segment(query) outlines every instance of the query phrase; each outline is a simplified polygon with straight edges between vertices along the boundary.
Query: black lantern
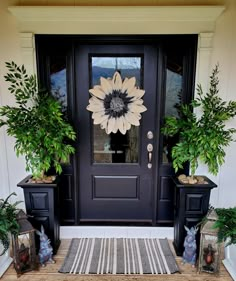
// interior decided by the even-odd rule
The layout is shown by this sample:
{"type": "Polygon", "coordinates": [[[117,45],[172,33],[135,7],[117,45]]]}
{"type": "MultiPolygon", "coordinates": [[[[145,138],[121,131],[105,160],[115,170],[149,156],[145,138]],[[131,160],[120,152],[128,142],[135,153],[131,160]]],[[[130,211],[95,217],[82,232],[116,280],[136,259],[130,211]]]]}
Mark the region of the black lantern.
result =
{"type": "Polygon", "coordinates": [[[27,217],[23,210],[22,211],[21,209],[17,215],[17,219],[19,226],[19,232],[17,235],[13,235],[12,240],[13,252],[14,266],[17,273],[17,274],[21,274],[35,269],[36,267],[36,260],[35,237],[35,230],[31,224],[27,219],[27,217]]]}
{"type": "Polygon", "coordinates": [[[219,272],[220,260],[220,253],[221,245],[218,241],[218,229],[213,227],[218,217],[214,209],[210,209],[206,217],[206,220],[201,229],[200,247],[199,262],[199,272],[217,273],[219,272]]]}

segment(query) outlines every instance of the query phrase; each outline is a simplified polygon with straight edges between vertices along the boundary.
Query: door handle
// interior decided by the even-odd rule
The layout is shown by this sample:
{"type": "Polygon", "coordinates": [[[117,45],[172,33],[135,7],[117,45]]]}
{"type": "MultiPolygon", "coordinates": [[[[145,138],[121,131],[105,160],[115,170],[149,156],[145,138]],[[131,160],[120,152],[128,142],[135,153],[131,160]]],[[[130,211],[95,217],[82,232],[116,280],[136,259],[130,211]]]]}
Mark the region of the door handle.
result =
{"type": "Polygon", "coordinates": [[[152,161],[152,152],[148,152],[148,163],[151,163],[152,161]]]}
{"type": "Polygon", "coordinates": [[[150,142],[147,146],[148,156],[148,165],[147,165],[150,170],[152,167],[152,162],[151,164],[152,160],[152,156],[153,146],[150,142]]]}

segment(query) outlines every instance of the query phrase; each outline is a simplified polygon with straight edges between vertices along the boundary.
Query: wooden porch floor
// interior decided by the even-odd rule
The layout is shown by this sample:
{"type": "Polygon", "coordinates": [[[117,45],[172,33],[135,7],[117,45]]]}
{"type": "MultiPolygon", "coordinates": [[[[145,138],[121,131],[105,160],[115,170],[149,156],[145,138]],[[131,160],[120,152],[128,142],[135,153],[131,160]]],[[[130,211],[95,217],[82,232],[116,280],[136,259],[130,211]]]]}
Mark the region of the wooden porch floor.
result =
{"type": "MultiPolygon", "coordinates": [[[[123,280],[132,281],[164,281],[162,280],[169,281],[217,281],[232,281],[232,279],[221,262],[220,273],[217,277],[211,274],[203,273],[199,274],[196,269],[187,264],[185,265],[181,265],[181,257],[176,257],[177,262],[180,268],[181,273],[178,273],[170,275],[98,275],[73,275],[58,273],[58,269],[59,269],[63,261],[70,243],[70,240],[62,240],[61,245],[58,251],[57,255],[53,256],[56,262],[55,264],[47,264],[47,266],[36,271],[29,272],[22,275],[18,278],[12,264],[2,278],[1,281],[11,281],[15,280],[22,281],[72,281],[76,280],[79,281],[125,281],[123,280]]],[[[170,242],[172,248],[172,243],[170,242]]]]}

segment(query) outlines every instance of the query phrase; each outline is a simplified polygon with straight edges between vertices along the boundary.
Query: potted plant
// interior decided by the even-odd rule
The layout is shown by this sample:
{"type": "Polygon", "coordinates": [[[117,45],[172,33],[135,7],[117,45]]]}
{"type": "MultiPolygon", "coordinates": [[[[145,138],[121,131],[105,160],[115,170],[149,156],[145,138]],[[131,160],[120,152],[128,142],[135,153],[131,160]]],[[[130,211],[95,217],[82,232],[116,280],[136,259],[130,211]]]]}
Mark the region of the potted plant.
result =
{"type": "Polygon", "coordinates": [[[166,117],[162,132],[167,137],[178,137],[178,142],[171,148],[171,155],[173,163],[173,167],[178,176],[179,171],[183,169],[187,162],[190,167],[190,176],[182,175],[173,178],[175,189],[175,220],[174,231],[175,233],[174,244],[177,254],[181,256],[183,249],[183,243],[185,234],[184,229],[185,224],[189,227],[200,222],[203,216],[206,215],[209,205],[209,201],[211,189],[217,186],[210,179],[204,176],[196,176],[195,174],[199,161],[207,165],[209,172],[216,176],[220,166],[224,163],[225,153],[224,149],[233,141],[233,135],[236,131],[236,129],[226,127],[226,122],[236,116],[236,101],[225,102],[218,95],[218,88],[219,80],[218,78],[219,68],[217,64],[211,73],[209,91],[204,93],[201,85],[197,85],[197,98],[193,100],[190,104],[182,104],[177,106],[179,115],[178,118],[171,116],[166,117]]]}
{"type": "Polygon", "coordinates": [[[58,184],[55,179],[55,175],[48,175],[49,170],[55,170],[56,174],[61,174],[62,170],[62,163],[68,161],[69,157],[75,150],[71,143],[77,137],[71,125],[63,117],[60,104],[47,90],[42,90],[38,87],[35,75],[28,75],[24,66],[19,66],[13,62],[7,62],[6,66],[9,72],[4,77],[6,81],[10,83],[9,92],[15,96],[16,106],[11,106],[7,105],[0,108],[0,127],[6,125],[8,135],[15,137],[15,148],[17,156],[24,155],[26,162],[26,171],[33,172],[17,185],[24,189],[26,208],[28,214],[35,217],[30,221],[35,228],[40,229],[40,224],[44,224],[44,228],[51,240],[55,252],[59,244],[59,237],[58,206],[59,202],[58,197],[58,184]]]}
{"type": "Polygon", "coordinates": [[[16,206],[21,202],[19,201],[14,202],[16,203],[10,204],[9,200],[11,196],[16,195],[16,193],[12,193],[5,199],[0,199],[0,241],[3,247],[3,249],[0,254],[0,256],[4,255],[7,250],[9,249],[10,243],[10,234],[15,235],[18,233],[19,229],[19,225],[18,225],[16,217],[19,210],[16,206]]]}
{"type": "Polygon", "coordinates": [[[218,232],[218,242],[221,243],[225,243],[225,258],[223,262],[226,268],[234,279],[236,278],[236,207],[232,207],[234,208],[216,208],[215,210],[218,216],[217,220],[213,226],[215,228],[217,228],[218,232]]]}
{"type": "Polygon", "coordinates": [[[21,201],[17,201],[11,204],[9,200],[11,196],[16,195],[15,193],[11,193],[6,199],[0,199],[0,278],[8,268],[12,261],[12,259],[9,254],[10,241],[11,235],[17,235],[19,231],[19,227],[17,221],[17,215],[19,210],[17,206],[20,202],[21,201]]]}

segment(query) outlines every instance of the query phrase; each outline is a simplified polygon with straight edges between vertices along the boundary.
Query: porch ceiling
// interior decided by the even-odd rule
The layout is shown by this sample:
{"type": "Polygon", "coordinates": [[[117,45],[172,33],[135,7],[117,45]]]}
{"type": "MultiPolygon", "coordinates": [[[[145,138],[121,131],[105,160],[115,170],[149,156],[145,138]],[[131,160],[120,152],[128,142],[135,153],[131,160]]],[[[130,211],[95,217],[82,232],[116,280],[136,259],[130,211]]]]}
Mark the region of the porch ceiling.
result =
{"type": "Polygon", "coordinates": [[[215,21],[224,10],[224,6],[213,5],[211,6],[114,6],[24,6],[9,6],[9,11],[18,19],[20,32],[30,32],[44,34],[98,34],[168,34],[187,34],[213,31],[215,26],[215,21]]]}

